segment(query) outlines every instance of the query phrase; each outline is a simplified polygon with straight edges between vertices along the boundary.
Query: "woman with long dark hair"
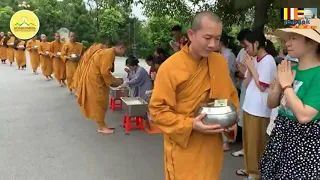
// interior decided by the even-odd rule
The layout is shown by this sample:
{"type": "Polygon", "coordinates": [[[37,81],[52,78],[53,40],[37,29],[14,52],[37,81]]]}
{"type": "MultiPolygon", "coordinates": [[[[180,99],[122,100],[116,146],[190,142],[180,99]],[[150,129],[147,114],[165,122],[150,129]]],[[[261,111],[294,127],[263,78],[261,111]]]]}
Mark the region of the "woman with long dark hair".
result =
{"type": "Polygon", "coordinates": [[[267,98],[270,85],[275,78],[276,72],[276,64],[274,58],[277,54],[277,53],[271,41],[267,40],[263,32],[258,30],[254,30],[247,35],[244,42],[245,44],[245,49],[248,55],[245,59],[245,63],[247,68],[245,83],[247,86],[246,94],[243,106],[243,143],[245,163],[245,169],[241,169],[237,171],[238,175],[248,176],[249,179],[255,179],[259,177],[258,165],[267,141],[268,135],[267,137],[266,130],[270,120],[271,109],[267,105],[267,98]]]}

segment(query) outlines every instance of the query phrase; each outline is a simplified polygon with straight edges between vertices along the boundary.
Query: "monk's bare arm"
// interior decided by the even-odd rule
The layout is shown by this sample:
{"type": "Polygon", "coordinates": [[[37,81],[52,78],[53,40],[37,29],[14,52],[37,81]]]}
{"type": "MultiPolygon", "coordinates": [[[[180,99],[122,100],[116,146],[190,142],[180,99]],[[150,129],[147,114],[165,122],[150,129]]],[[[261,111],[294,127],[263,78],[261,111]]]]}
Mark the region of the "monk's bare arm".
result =
{"type": "Polygon", "coordinates": [[[189,138],[192,132],[193,124],[193,118],[185,116],[174,111],[172,108],[177,104],[176,99],[176,92],[177,82],[173,73],[169,73],[175,68],[168,63],[164,63],[160,68],[158,72],[149,106],[149,111],[155,124],[172,140],[182,147],[186,148],[188,143],[189,138]]]}

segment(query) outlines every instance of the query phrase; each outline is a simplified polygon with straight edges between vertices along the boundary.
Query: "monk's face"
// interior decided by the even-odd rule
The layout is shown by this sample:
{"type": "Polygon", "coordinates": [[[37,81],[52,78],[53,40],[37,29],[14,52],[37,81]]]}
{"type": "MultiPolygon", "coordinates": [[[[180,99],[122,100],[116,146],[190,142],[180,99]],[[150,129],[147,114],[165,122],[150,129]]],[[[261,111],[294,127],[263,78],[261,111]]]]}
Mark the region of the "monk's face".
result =
{"type": "Polygon", "coordinates": [[[75,42],[75,37],[76,39],[75,34],[76,33],[70,33],[69,35],[69,39],[71,42],[75,42]]]}
{"type": "Polygon", "coordinates": [[[41,35],[41,41],[46,41],[47,39],[46,35],[41,35]]]}
{"type": "Polygon", "coordinates": [[[210,53],[211,53],[219,49],[220,38],[222,34],[222,23],[216,22],[205,17],[201,20],[200,27],[198,30],[194,31],[190,29],[188,32],[188,36],[191,42],[192,46],[192,47],[197,54],[202,57],[208,57],[210,53]]]}
{"type": "Polygon", "coordinates": [[[120,45],[115,47],[115,52],[117,56],[123,56],[125,54],[126,48],[124,45],[120,45]]]}
{"type": "Polygon", "coordinates": [[[4,36],[4,32],[0,32],[0,36],[3,37],[4,36]]]}
{"type": "Polygon", "coordinates": [[[35,36],[31,39],[36,40],[37,40],[37,36],[35,36]]]}
{"type": "Polygon", "coordinates": [[[7,36],[11,37],[10,36],[12,35],[11,32],[7,32],[7,36]]]}
{"type": "Polygon", "coordinates": [[[60,35],[57,33],[56,33],[54,38],[55,38],[56,41],[60,41],[60,35]]]}

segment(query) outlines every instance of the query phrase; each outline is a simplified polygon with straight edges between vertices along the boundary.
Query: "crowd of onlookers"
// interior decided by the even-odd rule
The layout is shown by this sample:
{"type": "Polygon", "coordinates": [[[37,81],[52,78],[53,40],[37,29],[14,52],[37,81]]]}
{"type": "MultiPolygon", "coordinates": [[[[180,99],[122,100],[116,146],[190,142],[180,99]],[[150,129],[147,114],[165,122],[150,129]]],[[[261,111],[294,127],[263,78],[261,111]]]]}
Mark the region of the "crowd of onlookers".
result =
{"type": "MultiPolygon", "coordinates": [[[[319,150],[320,133],[319,129],[320,109],[320,86],[314,87],[319,83],[314,80],[320,78],[320,32],[304,26],[305,30],[298,28],[289,28],[276,31],[279,37],[286,41],[282,49],[276,50],[272,42],[266,38],[264,32],[254,29],[244,29],[239,32],[237,38],[242,48],[236,56],[229,45],[232,38],[223,32],[216,52],[220,53],[227,59],[230,77],[239,93],[240,101],[240,108],[238,125],[242,131],[243,149],[231,153],[235,157],[244,156],[244,169],[240,169],[235,173],[240,176],[244,176],[248,179],[310,179],[319,178],[320,159],[319,150]]],[[[152,56],[148,56],[146,62],[150,66],[149,77],[154,80],[159,67],[166,59],[166,55],[162,48],[157,48],[152,56]]],[[[176,26],[172,29],[176,40],[169,42],[174,51],[178,51],[189,42],[182,34],[180,26],[176,26]]],[[[224,150],[229,151],[229,142],[223,135],[224,150]]]]}

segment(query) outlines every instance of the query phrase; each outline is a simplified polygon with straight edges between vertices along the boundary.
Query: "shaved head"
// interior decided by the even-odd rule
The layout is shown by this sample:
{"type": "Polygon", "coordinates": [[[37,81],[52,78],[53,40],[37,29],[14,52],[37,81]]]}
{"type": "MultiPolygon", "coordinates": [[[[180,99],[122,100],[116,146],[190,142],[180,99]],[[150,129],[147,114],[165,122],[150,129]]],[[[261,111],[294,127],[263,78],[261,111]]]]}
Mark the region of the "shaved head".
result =
{"type": "Polygon", "coordinates": [[[222,22],[219,16],[214,13],[211,11],[203,11],[198,13],[197,13],[193,19],[192,24],[192,25],[191,29],[195,32],[201,29],[203,24],[204,19],[205,20],[209,21],[208,20],[215,23],[222,23],[222,22]]]}
{"type": "Polygon", "coordinates": [[[220,38],[222,34],[222,22],[220,18],[214,13],[210,11],[204,11],[195,15],[195,16],[192,22],[192,27],[188,31],[188,37],[191,43],[189,46],[190,51],[192,51],[195,58],[198,59],[205,57],[207,57],[219,47],[220,42],[220,38]]]}
{"type": "Polygon", "coordinates": [[[69,32],[69,38],[70,42],[75,42],[76,38],[75,35],[76,37],[75,32],[69,32]]]}

